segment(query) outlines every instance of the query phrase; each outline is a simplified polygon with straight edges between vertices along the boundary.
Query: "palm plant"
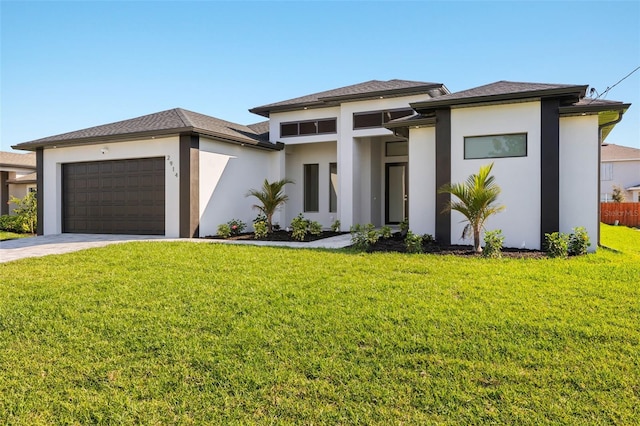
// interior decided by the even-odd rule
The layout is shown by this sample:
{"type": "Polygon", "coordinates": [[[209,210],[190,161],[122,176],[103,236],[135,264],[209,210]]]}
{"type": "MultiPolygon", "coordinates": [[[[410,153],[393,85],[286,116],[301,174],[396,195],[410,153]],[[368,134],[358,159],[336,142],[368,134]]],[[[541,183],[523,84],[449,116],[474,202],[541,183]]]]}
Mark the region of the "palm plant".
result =
{"type": "Polygon", "coordinates": [[[444,185],[439,189],[438,193],[448,193],[458,198],[458,201],[450,200],[444,211],[449,211],[454,210],[463,214],[468,222],[463,232],[463,238],[467,237],[472,232],[473,236],[475,252],[482,252],[480,234],[488,217],[501,211],[506,207],[495,204],[501,191],[500,187],[495,182],[494,177],[490,175],[494,163],[480,167],[479,173],[470,175],[464,183],[448,184],[444,185]]]}
{"type": "Polygon", "coordinates": [[[294,183],[293,181],[285,178],[274,182],[269,182],[265,179],[262,187],[260,190],[254,189],[249,190],[246,195],[247,197],[252,196],[258,199],[261,204],[257,204],[253,206],[264,214],[267,219],[268,232],[271,233],[273,229],[272,222],[273,215],[277,209],[288,201],[288,196],[283,193],[284,186],[289,183],[294,183]]]}

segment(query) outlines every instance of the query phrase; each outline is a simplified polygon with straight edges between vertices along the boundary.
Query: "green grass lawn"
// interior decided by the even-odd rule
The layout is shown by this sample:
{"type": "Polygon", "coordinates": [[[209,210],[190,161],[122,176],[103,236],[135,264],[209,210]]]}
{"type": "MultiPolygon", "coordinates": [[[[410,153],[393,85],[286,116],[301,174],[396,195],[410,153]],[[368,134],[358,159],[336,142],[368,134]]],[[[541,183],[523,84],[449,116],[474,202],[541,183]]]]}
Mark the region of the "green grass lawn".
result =
{"type": "Polygon", "coordinates": [[[638,424],[640,420],[640,231],[603,226],[602,240],[609,248],[581,258],[532,260],[467,258],[433,255],[366,254],[180,242],[142,242],[0,264],[0,424],[8,424],[474,424],[638,424]]]}
{"type": "Polygon", "coordinates": [[[0,241],[10,240],[12,239],[23,238],[32,237],[33,235],[31,234],[17,233],[5,231],[0,231],[0,241]]]}

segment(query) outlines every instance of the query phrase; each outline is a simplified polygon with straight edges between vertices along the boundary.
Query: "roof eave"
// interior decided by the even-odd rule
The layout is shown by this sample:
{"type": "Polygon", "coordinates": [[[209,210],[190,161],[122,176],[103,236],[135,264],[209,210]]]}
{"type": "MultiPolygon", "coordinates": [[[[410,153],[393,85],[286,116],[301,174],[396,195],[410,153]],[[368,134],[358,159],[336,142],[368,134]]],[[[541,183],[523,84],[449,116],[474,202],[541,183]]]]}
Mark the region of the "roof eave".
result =
{"type": "Polygon", "coordinates": [[[407,128],[430,127],[435,126],[436,122],[436,117],[426,117],[424,118],[416,119],[412,120],[408,120],[397,122],[389,122],[384,124],[384,127],[388,129],[403,128],[407,128]]]}
{"type": "Polygon", "coordinates": [[[625,113],[631,105],[630,103],[625,104],[621,103],[619,104],[599,104],[577,105],[563,106],[559,107],[559,111],[561,115],[575,114],[579,114],[598,113],[602,112],[617,111],[625,113]]]}

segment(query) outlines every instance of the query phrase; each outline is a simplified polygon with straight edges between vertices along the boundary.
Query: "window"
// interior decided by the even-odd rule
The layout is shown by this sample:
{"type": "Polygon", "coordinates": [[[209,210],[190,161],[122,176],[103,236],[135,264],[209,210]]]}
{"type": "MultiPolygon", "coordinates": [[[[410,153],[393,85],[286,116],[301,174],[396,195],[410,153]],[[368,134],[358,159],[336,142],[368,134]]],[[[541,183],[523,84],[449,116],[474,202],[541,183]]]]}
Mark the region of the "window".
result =
{"type": "Polygon", "coordinates": [[[304,212],[319,212],[319,164],[304,164],[304,212]]]}
{"type": "Polygon", "coordinates": [[[527,157],[527,133],[515,134],[495,135],[467,137],[464,138],[464,159],[470,159],[494,158],[517,157],[527,157]]]}
{"type": "Polygon", "coordinates": [[[281,129],[280,133],[281,137],[286,137],[304,135],[327,134],[332,133],[336,133],[337,129],[336,117],[327,119],[283,123],[279,124],[281,129]]]}
{"type": "Polygon", "coordinates": [[[601,181],[609,181],[613,180],[613,164],[611,163],[601,163],[601,172],[600,177],[601,181]]]}
{"type": "Polygon", "coordinates": [[[353,113],[353,129],[377,128],[382,127],[383,124],[395,119],[408,116],[413,115],[414,111],[410,108],[403,109],[390,110],[382,111],[378,111],[359,113],[353,113]]]}
{"type": "Polygon", "coordinates": [[[337,179],[338,179],[337,163],[330,163],[329,166],[329,212],[333,213],[337,211],[337,197],[338,183],[337,179]]]}
{"type": "Polygon", "coordinates": [[[394,142],[387,142],[385,145],[385,154],[387,157],[396,156],[408,156],[408,141],[396,141],[394,142]]]}

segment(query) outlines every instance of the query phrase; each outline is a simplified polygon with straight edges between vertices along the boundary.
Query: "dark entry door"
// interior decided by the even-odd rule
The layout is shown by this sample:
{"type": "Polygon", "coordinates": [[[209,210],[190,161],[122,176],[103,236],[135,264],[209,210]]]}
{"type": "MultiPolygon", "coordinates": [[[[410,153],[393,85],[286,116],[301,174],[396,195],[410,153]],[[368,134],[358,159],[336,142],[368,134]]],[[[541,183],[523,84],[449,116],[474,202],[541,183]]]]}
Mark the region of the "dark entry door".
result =
{"type": "Polygon", "coordinates": [[[407,163],[387,163],[385,177],[385,222],[388,224],[395,224],[399,223],[408,217],[408,168],[407,163]]]}
{"type": "Polygon", "coordinates": [[[142,234],[143,235],[165,235],[165,161],[163,157],[154,158],[132,159],[94,162],[71,163],[62,165],[62,230],[66,233],[142,234]]]}

